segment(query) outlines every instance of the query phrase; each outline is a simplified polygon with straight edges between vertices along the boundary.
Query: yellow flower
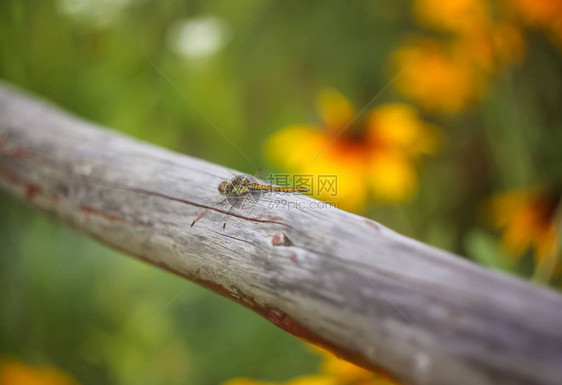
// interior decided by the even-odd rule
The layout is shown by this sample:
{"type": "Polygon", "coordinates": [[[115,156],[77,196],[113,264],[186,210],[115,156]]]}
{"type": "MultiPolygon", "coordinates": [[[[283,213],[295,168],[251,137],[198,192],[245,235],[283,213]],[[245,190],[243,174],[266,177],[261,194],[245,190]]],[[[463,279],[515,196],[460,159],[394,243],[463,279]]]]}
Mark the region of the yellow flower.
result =
{"type": "Polygon", "coordinates": [[[47,366],[35,367],[29,366],[15,360],[5,360],[0,365],[0,385],[78,385],[78,382],[70,376],[52,367],[47,366]]]}
{"type": "Polygon", "coordinates": [[[396,200],[400,201],[410,199],[414,193],[417,185],[417,178],[415,169],[411,161],[400,153],[384,152],[379,155],[374,155],[370,160],[370,166],[367,170],[367,179],[370,183],[369,186],[372,190],[373,196],[376,200],[383,202],[391,202],[396,200]]]}
{"type": "Polygon", "coordinates": [[[317,108],[319,114],[325,123],[327,127],[336,132],[348,125],[353,119],[356,113],[354,106],[349,102],[347,98],[337,91],[332,89],[324,89],[321,93],[318,99],[317,108]]]}
{"type": "Polygon", "coordinates": [[[338,384],[347,385],[398,385],[398,383],[393,380],[387,375],[383,373],[374,373],[366,370],[344,360],[340,359],[331,353],[317,348],[323,355],[323,361],[321,365],[320,372],[326,375],[339,379],[338,384]]]}
{"type": "Polygon", "coordinates": [[[487,210],[493,225],[503,231],[502,244],[514,257],[521,257],[525,252],[533,250],[536,262],[543,258],[555,256],[558,239],[558,230],[556,214],[560,201],[560,192],[541,188],[511,191],[495,195],[487,203],[487,210]]]}
{"type": "Polygon", "coordinates": [[[366,123],[368,130],[368,139],[374,146],[378,145],[385,148],[392,148],[412,157],[417,157],[422,154],[429,155],[434,154],[438,151],[441,141],[439,129],[432,125],[420,122],[416,109],[411,106],[395,103],[397,104],[387,104],[372,110],[368,116],[366,123]]]}
{"type": "Polygon", "coordinates": [[[305,124],[286,127],[273,135],[266,144],[266,151],[269,157],[283,168],[297,173],[317,175],[337,175],[337,194],[333,197],[329,191],[313,191],[315,197],[327,201],[335,201],[339,207],[349,210],[362,210],[370,196],[384,203],[393,203],[405,201],[413,196],[418,184],[414,161],[424,154],[429,155],[437,151],[440,139],[439,130],[434,126],[420,120],[415,109],[403,104],[389,104],[370,110],[362,124],[355,123],[347,127],[354,118],[356,111],[348,100],[336,90],[326,90],[320,96],[318,106],[319,114],[324,122],[320,124],[305,124]]]}
{"type": "Polygon", "coordinates": [[[322,374],[313,375],[298,377],[287,382],[283,383],[283,385],[342,385],[341,381],[337,378],[331,376],[327,376],[322,374]]]}
{"type": "Polygon", "coordinates": [[[395,72],[405,69],[401,76],[395,81],[394,86],[399,93],[415,101],[427,110],[448,113],[456,113],[464,109],[481,96],[483,92],[485,80],[475,67],[470,57],[465,55],[458,51],[439,43],[425,39],[399,48],[392,57],[392,66],[395,72]]]}

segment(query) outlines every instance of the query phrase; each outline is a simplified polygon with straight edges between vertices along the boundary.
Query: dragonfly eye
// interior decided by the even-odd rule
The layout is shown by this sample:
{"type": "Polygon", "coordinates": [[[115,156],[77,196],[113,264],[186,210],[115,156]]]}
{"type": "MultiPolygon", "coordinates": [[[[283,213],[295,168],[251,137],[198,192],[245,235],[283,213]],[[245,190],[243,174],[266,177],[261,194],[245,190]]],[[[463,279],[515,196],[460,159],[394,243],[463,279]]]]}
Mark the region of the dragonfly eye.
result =
{"type": "Polygon", "coordinates": [[[218,186],[218,190],[221,195],[225,195],[228,183],[227,181],[222,181],[218,186]]]}

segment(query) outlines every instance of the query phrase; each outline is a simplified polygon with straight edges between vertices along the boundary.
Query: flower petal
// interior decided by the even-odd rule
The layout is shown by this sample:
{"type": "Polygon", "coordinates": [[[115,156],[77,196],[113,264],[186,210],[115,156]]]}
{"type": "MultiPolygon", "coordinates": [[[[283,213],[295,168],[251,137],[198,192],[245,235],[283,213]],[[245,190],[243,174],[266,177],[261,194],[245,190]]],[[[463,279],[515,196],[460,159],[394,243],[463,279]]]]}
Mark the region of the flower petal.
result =
{"type": "Polygon", "coordinates": [[[384,105],[372,110],[367,120],[368,132],[368,139],[376,146],[380,146],[404,152],[412,156],[416,156],[422,154],[434,154],[439,149],[442,138],[442,134],[439,128],[433,125],[424,122],[419,119],[416,109],[409,105],[397,103],[384,105]]]}
{"type": "Polygon", "coordinates": [[[275,163],[289,170],[299,170],[313,159],[314,155],[320,153],[328,143],[329,139],[325,133],[315,126],[309,125],[293,125],[282,129],[271,136],[267,142],[265,148],[268,157],[275,163]]]}
{"type": "Polygon", "coordinates": [[[338,131],[345,127],[351,122],[355,115],[355,109],[348,99],[339,92],[333,89],[325,89],[320,93],[317,104],[318,113],[329,128],[338,131]]]}
{"type": "Polygon", "coordinates": [[[467,57],[451,51],[433,41],[425,40],[399,48],[393,55],[393,65],[396,70],[406,69],[393,85],[399,93],[414,100],[427,110],[449,113],[456,113],[464,109],[475,100],[480,97],[484,89],[485,79],[467,57]]]}
{"type": "Polygon", "coordinates": [[[368,175],[368,179],[373,197],[377,200],[384,203],[396,203],[406,201],[412,197],[417,187],[417,176],[412,162],[397,152],[393,152],[387,151],[374,154],[371,160],[368,175]]]}

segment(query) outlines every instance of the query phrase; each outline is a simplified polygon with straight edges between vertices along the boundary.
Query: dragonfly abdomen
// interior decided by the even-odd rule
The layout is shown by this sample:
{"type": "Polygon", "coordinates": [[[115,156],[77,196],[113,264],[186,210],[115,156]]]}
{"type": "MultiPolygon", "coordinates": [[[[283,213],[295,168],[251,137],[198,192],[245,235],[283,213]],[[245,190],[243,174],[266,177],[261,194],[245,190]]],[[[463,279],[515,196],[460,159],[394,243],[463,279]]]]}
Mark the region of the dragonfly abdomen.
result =
{"type": "Polygon", "coordinates": [[[297,187],[284,187],[276,186],[264,185],[256,183],[251,183],[250,186],[250,190],[256,191],[261,190],[267,191],[284,192],[290,193],[295,192],[307,192],[310,190],[309,189],[297,187]]]}

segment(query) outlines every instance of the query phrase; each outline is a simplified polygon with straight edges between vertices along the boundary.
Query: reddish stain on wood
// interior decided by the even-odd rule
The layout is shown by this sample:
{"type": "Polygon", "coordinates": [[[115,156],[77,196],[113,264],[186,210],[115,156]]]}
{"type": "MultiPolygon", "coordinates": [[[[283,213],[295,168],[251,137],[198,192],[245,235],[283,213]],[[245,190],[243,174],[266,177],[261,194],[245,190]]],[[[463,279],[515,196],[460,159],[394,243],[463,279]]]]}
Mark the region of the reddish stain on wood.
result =
{"type": "Polygon", "coordinates": [[[25,192],[25,196],[29,199],[33,199],[37,194],[41,193],[42,189],[40,185],[30,182],[21,176],[16,172],[7,168],[0,166],[0,176],[4,179],[15,185],[22,186],[25,192]]]}
{"type": "Polygon", "coordinates": [[[376,223],[370,220],[364,220],[365,223],[371,227],[376,228],[374,229],[380,230],[380,226],[376,223]]]}
{"type": "Polygon", "coordinates": [[[38,194],[40,194],[42,189],[41,188],[39,185],[31,183],[28,183],[26,187],[26,195],[27,199],[32,199],[38,194]]]}
{"type": "Polygon", "coordinates": [[[7,168],[0,166],[0,175],[6,180],[14,184],[19,185],[26,185],[27,183],[19,174],[7,168]]]}
{"type": "Polygon", "coordinates": [[[31,157],[35,155],[35,153],[33,150],[17,145],[9,145],[8,143],[9,135],[7,134],[0,137],[0,147],[3,151],[1,156],[14,157],[12,158],[23,157],[31,157]]]}
{"type": "Polygon", "coordinates": [[[15,146],[14,145],[7,153],[8,156],[16,158],[27,158],[35,156],[33,151],[23,147],[15,146]]]}
{"type": "Polygon", "coordinates": [[[130,224],[137,227],[138,224],[130,222],[123,218],[119,216],[105,211],[101,209],[99,209],[86,205],[80,205],[80,210],[84,213],[88,215],[95,215],[103,218],[109,221],[113,222],[117,222],[130,224]]]}
{"type": "MultiPolygon", "coordinates": [[[[271,322],[285,331],[297,337],[331,352],[338,357],[353,363],[382,377],[397,381],[391,374],[384,369],[373,364],[365,357],[360,353],[351,351],[345,348],[341,347],[312,331],[281,310],[263,306],[258,303],[254,298],[239,293],[235,294],[217,283],[203,279],[197,276],[192,276],[180,273],[161,261],[158,262],[152,261],[139,254],[133,254],[138,258],[150,264],[157,266],[171,273],[192,281],[225,297],[255,312],[271,322]]],[[[131,253],[118,245],[113,245],[116,249],[131,253]]]]}
{"type": "Polygon", "coordinates": [[[199,278],[194,278],[195,282],[227,298],[232,300],[257,313],[271,322],[283,330],[301,339],[325,349],[333,353],[337,356],[353,363],[367,370],[375,372],[381,376],[393,379],[392,375],[382,368],[375,366],[365,357],[361,353],[350,351],[332,342],[319,335],[297,321],[288,314],[281,310],[262,306],[250,297],[241,297],[232,293],[228,290],[217,283],[199,278]]]}
{"type": "Polygon", "coordinates": [[[0,137],[0,148],[3,148],[7,142],[9,135],[10,134],[5,134],[1,136],[0,137]]]}

